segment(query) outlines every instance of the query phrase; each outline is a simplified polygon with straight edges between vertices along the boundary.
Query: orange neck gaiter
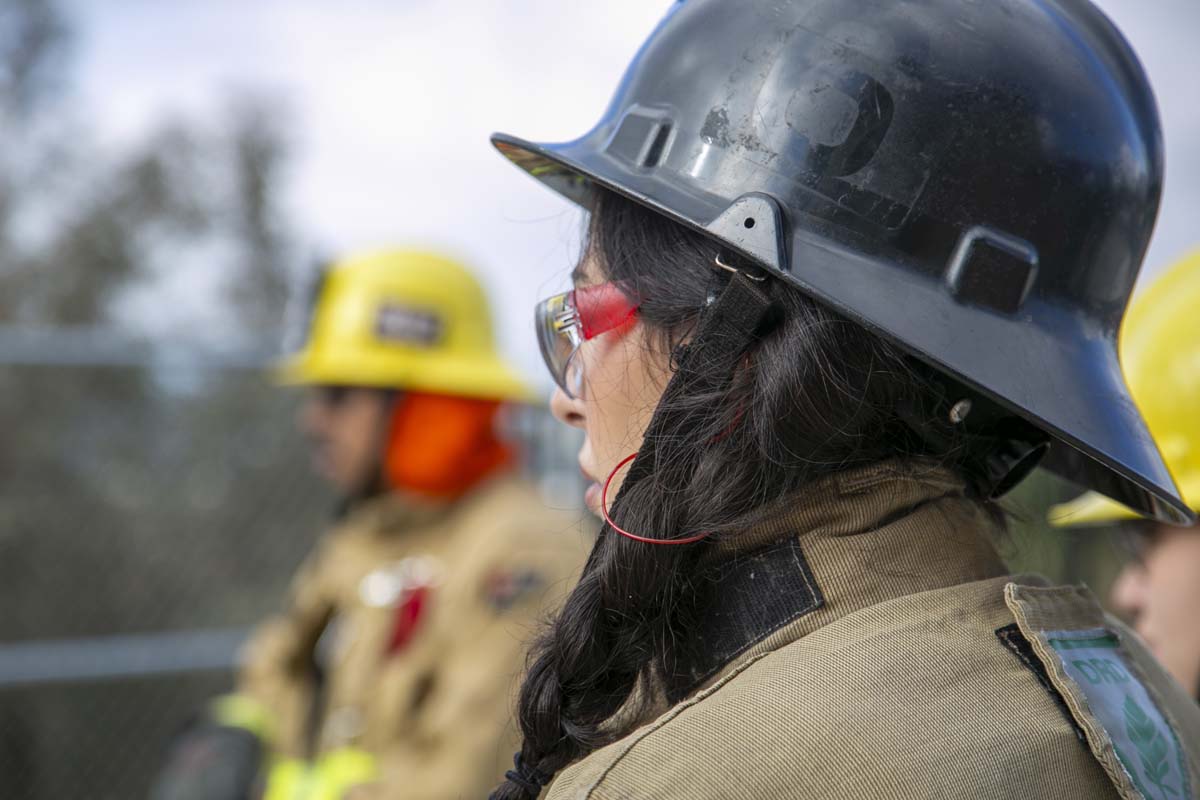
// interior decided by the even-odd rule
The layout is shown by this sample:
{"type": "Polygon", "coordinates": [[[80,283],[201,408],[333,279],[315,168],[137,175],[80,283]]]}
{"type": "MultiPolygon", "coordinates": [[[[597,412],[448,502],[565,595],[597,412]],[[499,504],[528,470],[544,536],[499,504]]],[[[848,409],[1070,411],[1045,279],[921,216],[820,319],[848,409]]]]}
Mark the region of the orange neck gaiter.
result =
{"type": "Polygon", "coordinates": [[[459,498],[484,480],[511,464],[514,453],[496,435],[495,424],[500,405],[498,401],[411,392],[406,392],[395,402],[384,459],[384,474],[389,488],[409,491],[440,500],[453,500],[459,498]]]}

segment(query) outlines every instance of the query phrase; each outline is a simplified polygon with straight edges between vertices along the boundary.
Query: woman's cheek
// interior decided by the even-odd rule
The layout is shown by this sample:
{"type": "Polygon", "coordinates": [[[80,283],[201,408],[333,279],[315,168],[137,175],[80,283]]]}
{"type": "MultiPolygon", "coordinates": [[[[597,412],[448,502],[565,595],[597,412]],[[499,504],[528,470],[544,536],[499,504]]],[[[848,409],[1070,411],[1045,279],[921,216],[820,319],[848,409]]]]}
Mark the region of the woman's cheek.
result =
{"type": "Polygon", "coordinates": [[[630,412],[628,387],[622,385],[621,375],[612,374],[610,370],[595,370],[593,379],[588,381],[589,405],[587,420],[587,434],[604,469],[611,469],[622,456],[637,449],[637,442],[630,434],[630,412]]]}
{"type": "Polygon", "coordinates": [[[661,365],[646,346],[643,328],[636,326],[631,329],[600,337],[589,342],[580,354],[584,359],[584,398],[587,411],[585,429],[601,468],[609,471],[622,459],[640,448],[642,439],[670,375],[664,360],[661,365]]]}

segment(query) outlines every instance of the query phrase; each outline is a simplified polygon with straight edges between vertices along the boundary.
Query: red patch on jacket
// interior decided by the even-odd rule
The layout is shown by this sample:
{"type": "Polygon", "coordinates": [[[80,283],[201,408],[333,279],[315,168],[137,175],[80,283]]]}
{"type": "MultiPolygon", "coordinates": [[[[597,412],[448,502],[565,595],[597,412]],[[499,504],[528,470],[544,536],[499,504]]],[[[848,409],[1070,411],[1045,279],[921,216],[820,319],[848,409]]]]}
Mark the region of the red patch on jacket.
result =
{"type": "Polygon", "coordinates": [[[395,606],[393,629],[386,652],[392,655],[404,650],[411,642],[417,630],[420,621],[427,609],[431,587],[427,585],[415,587],[405,593],[395,606]]]}

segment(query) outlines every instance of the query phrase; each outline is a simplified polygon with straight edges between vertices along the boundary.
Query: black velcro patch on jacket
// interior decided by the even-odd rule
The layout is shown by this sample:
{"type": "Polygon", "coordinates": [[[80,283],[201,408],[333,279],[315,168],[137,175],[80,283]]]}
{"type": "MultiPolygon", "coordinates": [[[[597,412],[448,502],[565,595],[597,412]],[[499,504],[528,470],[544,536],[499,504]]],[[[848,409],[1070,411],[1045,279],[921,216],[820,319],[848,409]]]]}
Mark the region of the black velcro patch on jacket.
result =
{"type": "Polygon", "coordinates": [[[697,578],[693,609],[695,633],[676,663],[667,693],[672,703],[678,701],[738,656],[784,626],[822,606],[824,598],[813,576],[796,537],[792,536],[747,556],[736,556],[720,563],[697,578]]]}
{"type": "Polygon", "coordinates": [[[1050,681],[1044,665],[1020,630],[1018,625],[1014,623],[995,630],[995,635],[1032,672],[1038,681],[1053,699],[1066,720],[1070,723],[1079,741],[1087,746],[1085,733],[1072,714],[1060,692],[1050,681]]]}

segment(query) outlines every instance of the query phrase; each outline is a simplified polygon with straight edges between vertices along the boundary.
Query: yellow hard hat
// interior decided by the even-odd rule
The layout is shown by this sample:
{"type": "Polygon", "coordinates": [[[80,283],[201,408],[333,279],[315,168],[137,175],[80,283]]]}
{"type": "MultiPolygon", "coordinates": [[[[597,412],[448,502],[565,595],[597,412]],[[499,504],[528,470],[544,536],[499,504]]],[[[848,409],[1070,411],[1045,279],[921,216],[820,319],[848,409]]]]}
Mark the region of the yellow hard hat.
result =
{"type": "MultiPolygon", "coordinates": [[[[1200,249],[1174,265],[1131,303],[1121,330],[1120,351],[1123,370],[1131,392],[1186,503],[1194,510],[1200,510],[1200,249]]],[[[1135,512],[1092,491],[1068,503],[1053,507],[1049,513],[1050,522],[1059,528],[1138,518],[1135,512]]]]}
{"type": "Polygon", "coordinates": [[[403,389],[460,396],[522,401],[532,400],[535,395],[514,369],[502,360],[496,349],[488,305],[480,284],[463,265],[444,257],[423,251],[389,250],[351,256],[335,264],[325,275],[314,307],[306,346],[279,366],[280,379],[285,383],[339,385],[403,389]]]}

